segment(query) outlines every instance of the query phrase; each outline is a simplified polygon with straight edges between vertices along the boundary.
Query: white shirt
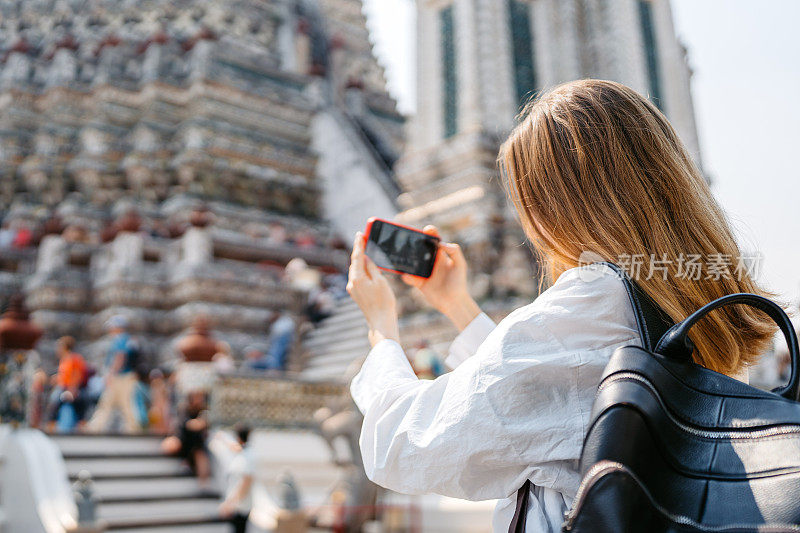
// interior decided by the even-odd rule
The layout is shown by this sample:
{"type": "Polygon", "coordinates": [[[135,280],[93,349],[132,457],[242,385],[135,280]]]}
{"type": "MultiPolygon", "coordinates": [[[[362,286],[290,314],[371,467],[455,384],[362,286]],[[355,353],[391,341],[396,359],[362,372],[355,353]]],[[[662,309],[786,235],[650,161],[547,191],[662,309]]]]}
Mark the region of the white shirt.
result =
{"type": "Polygon", "coordinates": [[[564,513],[571,505],[580,481],[578,462],[597,386],[610,356],[619,346],[641,345],[631,305],[622,282],[610,268],[594,266],[589,276],[585,267],[569,269],[532,303],[513,312],[497,326],[482,313],[453,341],[447,361],[455,370],[432,381],[418,381],[400,345],[387,339],[374,346],[351,386],[352,396],[365,417],[359,441],[367,476],[377,484],[398,492],[412,494],[433,493],[470,500],[499,499],[493,518],[493,531],[506,533],[514,512],[516,493],[527,478],[533,482],[526,525],[529,533],[559,531],[564,513]]]}
{"type": "MultiPolygon", "coordinates": [[[[249,446],[245,446],[232,460],[227,474],[225,495],[226,499],[232,498],[236,493],[245,477],[253,477],[255,474],[255,460],[253,452],[249,446]]],[[[248,514],[252,507],[252,485],[244,497],[236,503],[236,511],[241,514],[248,514]]]]}

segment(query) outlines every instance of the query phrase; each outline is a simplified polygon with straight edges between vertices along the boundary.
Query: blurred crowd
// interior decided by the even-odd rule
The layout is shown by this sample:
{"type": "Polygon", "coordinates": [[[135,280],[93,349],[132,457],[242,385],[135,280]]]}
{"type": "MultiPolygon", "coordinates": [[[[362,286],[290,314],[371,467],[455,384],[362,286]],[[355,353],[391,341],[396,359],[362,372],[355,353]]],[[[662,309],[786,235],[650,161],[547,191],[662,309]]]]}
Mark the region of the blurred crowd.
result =
{"type": "Polygon", "coordinates": [[[24,249],[34,244],[34,239],[35,235],[33,230],[29,226],[22,224],[13,224],[5,223],[0,229],[0,249],[10,249],[8,248],[24,249]]]}
{"type": "Polygon", "coordinates": [[[119,430],[130,433],[145,431],[164,433],[173,427],[173,420],[181,408],[180,401],[189,401],[193,390],[209,393],[215,375],[240,371],[266,371],[281,373],[285,371],[288,357],[296,341],[297,331],[295,318],[288,312],[275,312],[269,321],[264,345],[254,344],[244,349],[239,361],[227,343],[214,340],[207,331],[207,318],[200,317],[186,338],[189,342],[186,348],[178,344],[177,364],[166,366],[152,365],[144,355],[141,341],[129,332],[128,320],[122,314],[107,320],[108,347],[102,364],[93,365],[77,352],[75,338],[64,336],[56,342],[57,369],[52,376],[44,372],[35,351],[14,353],[0,368],[0,419],[4,421],[26,422],[31,426],[59,432],[83,431],[102,432],[119,430]]]}
{"type": "MultiPolygon", "coordinates": [[[[164,453],[181,458],[196,477],[201,489],[211,489],[211,456],[209,450],[209,429],[212,422],[210,404],[215,383],[221,375],[239,373],[281,376],[289,369],[300,338],[333,314],[343,298],[347,298],[345,275],[335,270],[310,266],[299,257],[271,271],[281,283],[307,295],[306,303],[296,312],[274,311],[263,324],[262,341],[236,347],[215,336],[211,328],[222,317],[196,316],[189,329],[173,344],[174,362],[156,362],[124,314],[113,316],[105,322],[105,335],[87,358],[73,337],[63,336],[55,344],[56,367],[48,373],[36,350],[14,352],[0,362],[0,421],[40,428],[50,433],[150,433],[163,436],[161,447],[164,453]],[[102,358],[96,351],[102,345],[102,358]]],[[[235,430],[235,442],[229,443],[235,453],[220,514],[243,532],[251,504],[250,492],[255,466],[248,445],[249,428],[242,426],[235,430]]],[[[433,379],[445,372],[441,358],[424,340],[409,352],[411,365],[420,379],[433,379]]],[[[278,227],[273,225],[273,240],[282,238],[278,227]]],[[[225,260],[215,262],[224,268],[225,260]]]]}

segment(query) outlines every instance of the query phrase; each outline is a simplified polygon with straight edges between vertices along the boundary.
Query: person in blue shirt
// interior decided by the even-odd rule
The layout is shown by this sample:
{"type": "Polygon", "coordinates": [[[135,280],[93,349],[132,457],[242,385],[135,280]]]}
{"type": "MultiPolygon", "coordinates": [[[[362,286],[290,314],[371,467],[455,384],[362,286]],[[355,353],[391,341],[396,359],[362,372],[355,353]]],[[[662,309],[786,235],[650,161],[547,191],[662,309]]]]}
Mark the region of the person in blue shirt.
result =
{"type": "Polygon", "coordinates": [[[105,381],[105,387],[95,412],[87,426],[88,430],[92,432],[100,432],[107,431],[113,415],[118,412],[122,415],[122,429],[127,433],[135,433],[141,431],[141,426],[137,418],[134,406],[134,395],[137,379],[134,371],[135,359],[138,348],[128,332],[128,321],[123,315],[117,315],[108,320],[106,326],[109,334],[112,338],[107,354],[104,367],[105,381]]]}
{"type": "Polygon", "coordinates": [[[269,347],[267,351],[268,361],[268,369],[274,370],[285,371],[287,360],[293,346],[295,339],[295,322],[289,313],[277,313],[271,316],[268,343],[269,341],[269,347]]]}

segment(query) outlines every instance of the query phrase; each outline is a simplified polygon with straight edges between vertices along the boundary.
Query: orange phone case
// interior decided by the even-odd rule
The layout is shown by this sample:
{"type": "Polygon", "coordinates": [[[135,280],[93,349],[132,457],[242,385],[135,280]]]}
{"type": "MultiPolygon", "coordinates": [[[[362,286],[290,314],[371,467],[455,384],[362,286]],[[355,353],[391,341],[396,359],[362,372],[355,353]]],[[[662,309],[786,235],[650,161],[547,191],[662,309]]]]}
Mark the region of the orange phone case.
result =
{"type": "MultiPolygon", "coordinates": [[[[373,222],[378,221],[399,227],[431,237],[438,238],[425,233],[419,229],[399,223],[376,217],[370,217],[367,222],[364,238],[365,251],[368,242],[373,222]]],[[[404,274],[424,279],[428,279],[424,277],[379,266],[376,264],[377,267],[382,270],[398,274],[404,274]]],[[[436,262],[438,259],[438,251],[434,258],[434,263],[432,269],[435,268],[436,262]]]]}

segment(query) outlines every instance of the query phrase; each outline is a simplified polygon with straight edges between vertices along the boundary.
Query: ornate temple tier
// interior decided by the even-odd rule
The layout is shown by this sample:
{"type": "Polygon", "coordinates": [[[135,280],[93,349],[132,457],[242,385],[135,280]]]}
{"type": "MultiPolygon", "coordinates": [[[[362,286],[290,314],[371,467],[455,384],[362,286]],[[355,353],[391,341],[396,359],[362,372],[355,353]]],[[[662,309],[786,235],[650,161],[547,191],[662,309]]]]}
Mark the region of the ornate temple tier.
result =
{"type": "Polygon", "coordinates": [[[330,266],[344,271],[349,263],[349,255],[346,251],[321,248],[311,245],[299,247],[295,244],[281,243],[273,243],[266,239],[254,239],[242,234],[218,229],[212,231],[215,254],[227,258],[252,261],[261,261],[268,260],[285,262],[297,257],[304,259],[309,264],[320,266],[330,266]]]}
{"type": "Polygon", "coordinates": [[[87,303],[92,299],[91,276],[87,270],[66,267],[57,271],[44,272],[34,276],[28,280],[25,288],[27,295],[27,305],[31,311],[46,309],[64,311],[80,311],[85,309],[87,303]]]}
{"type": "Polygon", "coordinates": [[[296,312],[300,311],[307,297],[306,293],[294,289],[274,278],[269,273],[258,267],[245,268],[241,267],[234,268],[228,263],[212,263],[191,268],[190,272],[175,272],[169,292],[171,302],[176,305],[188,302],[199,301],[276,309],[287,309],[296,312]]]}
{"type": "MultiPolygon", "coordinates": [[[[196,0],[131,2],[34,0],[2,1],[0,36],[0,208],[5,236],[25,243],[1,246],[0,307],[10,294],[23,291],[35,319],[46,331],[39,345],[46,360],[52,361],[52,344],[59,335],[72,334],[78,341],[78,350],[98,362],[107,346],[103,323],[114,314],[126,314],[133,330],[159,364],[175,356],[174,343],[198,315],[209,315],[215,337],[230,343],[237,357],[248,344],[265,343],[269,319],[278,310],[300,319],[313,284],[294,282],[284,269],[290,260],[316,271],[315,280],[347,269],[350,229],[330,207],[343,202],[323,202],[323,194],[343,198],[356,189],[370,206],[389,204],[381,187],[364,187],[392,180],[391,167],[403,149],[404,119],[386,90],[382,68],[373,56],[360,0],[196,0]],[[335,148],[329,139],[343,137],[341,123],[320,120],[320,116],[347,116],[348,127],[357,133],[335,148]],[[360,185],[343,189],[335,179],[354,181],[360,185]]],[[[349,215],[362,221],[370,215],[348,207],[349,215]]]]}

